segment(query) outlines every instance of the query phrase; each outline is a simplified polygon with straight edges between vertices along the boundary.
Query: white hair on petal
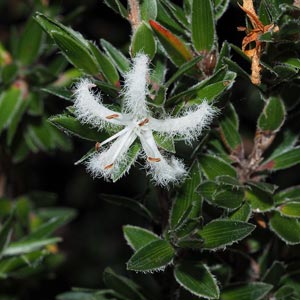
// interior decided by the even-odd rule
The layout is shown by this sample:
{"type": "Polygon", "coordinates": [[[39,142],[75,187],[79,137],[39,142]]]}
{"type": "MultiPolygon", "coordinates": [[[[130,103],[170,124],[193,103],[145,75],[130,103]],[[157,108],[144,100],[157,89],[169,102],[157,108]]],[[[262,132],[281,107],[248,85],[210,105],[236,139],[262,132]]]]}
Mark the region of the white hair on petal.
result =
{"type": "Polygon", "coordinates": [[[151,129],[165,135],[178,136],[183,137],[186,141],[188,143],[197,138],[202,132],[210,123],[216,114],[217,110],[212,106],[207,103],[206,100],[199,105],[192,107],[184,112],[182,116],[175,118],[168,117],[168,118],[160,120],[153,118],[150,119],[149,125],[151,129]]]}
{"type": "MultiPolygon", "coordinates": [[[[119,172],[121,166],[127,165],[127,170],[123,174],[123,175],[128,172],[133,162],[129,161],[128,153],[127,153],[130,147],[136,138],[135,134],[129,131],[116,139],[116,141],[111,144],[110,147],[104,147],[102,151],[94,154],[88,161],[86,165],[88,170],[93,177],[102,177],[107,180],[113,179],[113,175],[119,172]]],[[[135,159],[138,157],[136,155],[135,159]]]]}
{"type": "Polygon", "coordinates": [[[142,53],[138,53],[133,60],[133,64],[131,70],[125,74],[125,82],[123,91],[124,97],[124,106],[126,111],[131,113],[134,116],[138,117],[147,115],[148,110],[147,109],[146,101],[146,97],[148,93],[148,89],[147,78],[149,73],[149,69],[148,64],[149,64],[149,60],[148,56],[142,53]]]}
{"type": "Polygon", "coordinates": [[[157,184],[162,186],[166,186],[170,183],[177,183],[181,182],[186,175],[187,174],[186,170],[182,161],[172,156],[168,159],[167,159],[162,156],[160,157],[160,162],[151,162],[147,159],[147,164],[146,166],[149,174],[151,174],[153,179],[157,184]]]}
{"type": "Polygon", "coordinates": [[[74,103],[75,113],[77,117],[82,123],[86,123],[91,125],[100,129],[110,124],[120,125],[118,119],[122,118],[121,113],[117,113],[105,107],[102,103],[100,94],[96,94],[91,91],[91,88],[96,86],[89,80],[87,79],[81,79],[77,84],[75,88],[74,95],[75,100],[74,103]],[[107,117],[113,115],[118,116],[118,118],[114,118],[108,119],[107,117]]]}

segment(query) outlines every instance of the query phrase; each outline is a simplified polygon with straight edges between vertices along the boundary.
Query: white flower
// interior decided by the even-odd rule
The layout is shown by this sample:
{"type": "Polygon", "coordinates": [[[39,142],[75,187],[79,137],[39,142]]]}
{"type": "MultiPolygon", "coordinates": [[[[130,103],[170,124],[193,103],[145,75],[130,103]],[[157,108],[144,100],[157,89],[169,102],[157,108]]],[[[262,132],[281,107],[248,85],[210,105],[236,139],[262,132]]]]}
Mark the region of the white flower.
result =
{"type": "Polygon", "coordinates": [[[139,139],[146,159],[146,168],[157,184],[164,186],[171,182],[177,182],[181,180],[186,173],[185,167],[181,160],[179,160],[173,156],[169,157],[164,157],[158,147],[153,135],[154,131],[164,136],[181,137],[188,143],[199,136],[204,128],[209,124],[215,114],[215,110],[209,105],[205,101],[199,105],[192,109],[187,110],[184,114],[176,118],[168,117],[164,119],[157,119],[152,117],[146,103],[146,97],[149,92],[148,89],[147,77],[149,76],[148,57],[143,54],[138,54],[133,60],[133,64],[131,69],[125,76],[125,85],[123,90],[124,100],[124,105],[122,113],[116,112],[109,109],[102,104],[100,94],[96,95],[90,89],[96,86],[87,79],[81,80],[78,84],[75,91],[75,99],[74,106],[77,117],[82,123],[86,123],[100,129],[111,127],[122,128],[120,131],[101,143],[99,151],[90,158],[87,164],[87,169],[96,177],[103,177],[106,179],[113,179],[113,174],[116,174],[121,167],[127,166],[127,172],[133,162],[131,162],[137,159],[138,155],[133,159],[128,157],[128,151],[136,139],[139,139]]]}

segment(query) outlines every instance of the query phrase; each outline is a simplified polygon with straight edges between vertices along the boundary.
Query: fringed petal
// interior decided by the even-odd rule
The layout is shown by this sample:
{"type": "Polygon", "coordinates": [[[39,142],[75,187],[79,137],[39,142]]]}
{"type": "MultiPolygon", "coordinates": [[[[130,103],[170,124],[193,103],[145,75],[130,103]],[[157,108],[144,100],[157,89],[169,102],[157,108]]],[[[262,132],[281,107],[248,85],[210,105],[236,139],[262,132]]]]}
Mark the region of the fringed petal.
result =
{"type": "Polygon", "coordinates": [[[75,89],[74,95],[75,99],[74,106],[77,117],[82,123],[86,123],[98,128],[104,127],[110,124],[115,125],[123,125],[122,122],[123,117],[121,113],[115,112],[105,107],[101,102],[101,98],[100,94],[97,95],[92,92],[91,89],[95,85],[87,79],[82,79],[77,85],[75,89]]]}
{"type": "Polygon", "coordinates": [[[169,118],[158,120],[160,119],[150,118],[149,127],[153,130],[166,135],[175,136],[179,136],[185,139],[186,142],[188,143],[197,138],[202,132],[210,123],[215,115],[217,110],[210,105],[205,101],[199,105],[195,108],[192,108],[188,110],[181,116],[177,118],[169,118]]]}
{"type": "Polygon", "coordinates": [[[148,65],[149,61],[148,57],[144,54],[140,53],[133,59],[133,64],[131,69],[125,76],[125,83],[123,91],[124,99],[124,107],[126,112],[132,115],[137,118],[146,116],[148,112],[146,102],[146,97],[148,93],[148,88],[147,79],[149,72],[148,65]]]}
{"type": "Polygon", "coordinates": [[[170,183],[177,183],[181,181],[186,174],[186,169],[185,171],[184,165],[181,161],[172,156],[170,159],[163,157],[158,149],[155,141],[151,131],[149,130],[145,130],[139,135],[142,146],[145,153],[147,161],[146,166],[148,173],[152,175],[153,180],[159,185],[164,186],[168,185],[170,183]]]}

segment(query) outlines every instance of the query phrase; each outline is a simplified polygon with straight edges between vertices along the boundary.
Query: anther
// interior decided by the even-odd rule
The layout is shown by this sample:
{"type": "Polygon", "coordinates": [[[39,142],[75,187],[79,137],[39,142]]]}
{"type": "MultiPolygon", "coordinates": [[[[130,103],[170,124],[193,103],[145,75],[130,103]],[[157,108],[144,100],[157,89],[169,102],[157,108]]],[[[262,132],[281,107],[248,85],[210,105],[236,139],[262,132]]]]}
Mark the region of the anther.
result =
{"type": "Polygon", "coordinates": [[[150,162],[159,162],[162,160],[160,158],[148,157],[147,156],[147,160],[150,162]]]}
{"type": "Polygon", "coordinates": [[[149,122],[149,119],[147,118],[145,119],[138,124],[139,126],[143,126],[149,122]]]}
{"type": "Polygon", "coordinates": [[[117,114],[113,114],[105,117],[107,118],[105,119],[112,119],[117,118],[120,116],[117,114]]]}
{"type": "Polygon", "coordinates": [[[104,167],[105,170],[111,169],[112,168],[114,164],[112,164],[114,163],[110,164],[104,167]]]}
{"type": "Polygon", "coordinates": [[[98,142],[95,144],[95,150],[98,152],[100,150],[101,144],[102,143],[98,142]]]}

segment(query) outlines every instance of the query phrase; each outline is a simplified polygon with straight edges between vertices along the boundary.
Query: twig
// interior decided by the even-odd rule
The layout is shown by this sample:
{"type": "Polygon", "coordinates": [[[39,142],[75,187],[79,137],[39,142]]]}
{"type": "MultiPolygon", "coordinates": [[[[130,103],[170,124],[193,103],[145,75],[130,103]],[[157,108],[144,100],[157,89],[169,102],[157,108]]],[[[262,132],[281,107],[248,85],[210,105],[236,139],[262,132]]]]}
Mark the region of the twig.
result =
{"type": "Polygon", "coordinates": [[[128,0],[129,5],[130,9],[130,12],[128,16],[128,19],[131,24],[132,29],[133,33],[134,33],[141,21],[140,15],[140,11],[139,2],[136,0],[128,0]]]}

